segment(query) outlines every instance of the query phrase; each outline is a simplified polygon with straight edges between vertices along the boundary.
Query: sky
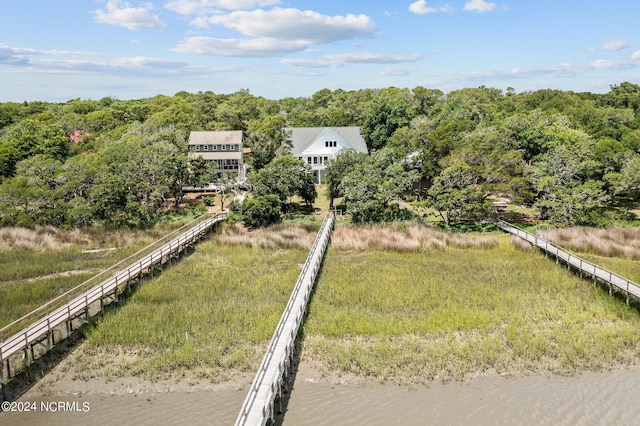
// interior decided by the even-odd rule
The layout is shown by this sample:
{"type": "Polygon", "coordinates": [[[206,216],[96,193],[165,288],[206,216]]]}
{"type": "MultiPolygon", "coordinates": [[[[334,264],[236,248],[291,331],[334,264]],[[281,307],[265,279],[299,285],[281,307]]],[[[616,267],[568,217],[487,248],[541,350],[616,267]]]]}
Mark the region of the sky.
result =
{"type": "Polygon", "coordinates": [[[99,99],[107,96],[124,100],[187,92],[209,91],[225,94],[247,88],[253,95],[274,99],[310,96],[322,88],[352,90],[389,87],[413,88],[419,86],[450,92],[459,88],[485,86],[522,92],[547,88],[602,93],[625,81],[640,84],[640,0],[193,0],[2,0],[0,7],[0,102],[44,101],[63,102],[73,99],[99,99]]]}

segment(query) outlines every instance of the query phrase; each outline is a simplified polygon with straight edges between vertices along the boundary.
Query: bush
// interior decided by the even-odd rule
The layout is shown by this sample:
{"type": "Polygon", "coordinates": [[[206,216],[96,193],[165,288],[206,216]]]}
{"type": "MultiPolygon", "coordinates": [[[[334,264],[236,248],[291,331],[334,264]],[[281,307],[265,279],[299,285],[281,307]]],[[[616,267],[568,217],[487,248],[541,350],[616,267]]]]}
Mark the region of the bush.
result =
{"type": "Polygon", "coordinates": [[[281,218],[280,214],[281,210],[281,204],[279,198],[275,195],[267,195],[263,196],[259,196],[251,199],[247,199],[243,202],[241,211],[244,217],[245,223],[247,226],[254,227],[261,227],[280,222],[281,218]]]}
{"type": "Polygon", "coordinates": [[[203,197],[203,199],[202,200],[204,205],[208,207],[214,205],[214,201],[212,197],[203,197]]]}

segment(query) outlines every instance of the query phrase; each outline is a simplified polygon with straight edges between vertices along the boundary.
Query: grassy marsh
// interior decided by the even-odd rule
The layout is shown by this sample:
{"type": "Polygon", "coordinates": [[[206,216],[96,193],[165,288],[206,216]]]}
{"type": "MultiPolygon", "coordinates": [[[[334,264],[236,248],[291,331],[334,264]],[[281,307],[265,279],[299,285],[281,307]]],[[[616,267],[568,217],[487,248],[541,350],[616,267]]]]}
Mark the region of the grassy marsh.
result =
{"type": "Polygon", "coordinates": [[[640,284],[640,228],[620,228],[602,229],[581,227],[558,229],[549,231],[549,239],[560,246],[573,252],[587,260],[621,275],[635,282],[640,284]]]}
{"type": "Polygon", "coordinates": [[[407,382],[425,382],[436,379],[445,381],[488,372],[506,373],[551,371],[560,373],[637,363],[640,344],[637,334],[640,318],[638,312],[551,262],[539,253],[519,250],[509,243],[509,237],[493,235],[501,243],[484,248],[458,248],[452,245],[401,252],[376,247],[363,249],[341,249],[335,243],[329,249],[304,328],[305,335],[303,356],[328,372],[407,382]]]}
{"type": "Polygon", "coordinates": [[[70,289],[78,285],[95,274],[125,258],[151,243],[178,226],[177,224],[164,224],[148,230],[111,229],[99,227],[69,230],[60,230],[52,227],[20,228],[0,228],[0,328],[8,324],[70,289]]]}
{"type": "Polygon", "coordinates": [[[216,238],[199,244],[195,253],[140,287],[125,306],[107,314],[89,330],[82,354],[72,368],[74,377],[85,378],[91,374],[111,379],[131,375],[151,380],[163,380],[186,374],[215,382],[221,382],[232,377],[234,371],[255,372],[300,272],[298,264],[303,263],[307,254],[305,249],[274,249],[222,244],[216,238]]]}

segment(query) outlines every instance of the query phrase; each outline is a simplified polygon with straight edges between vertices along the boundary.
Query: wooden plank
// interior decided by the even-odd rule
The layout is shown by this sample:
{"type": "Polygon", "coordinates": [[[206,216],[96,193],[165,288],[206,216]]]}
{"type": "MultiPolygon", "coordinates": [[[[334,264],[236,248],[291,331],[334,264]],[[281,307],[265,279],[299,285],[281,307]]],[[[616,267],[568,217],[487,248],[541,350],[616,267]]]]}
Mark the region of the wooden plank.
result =
{"type": "Polygon", "coordinates": [[[631,295],[640,300],[640,285],[611,271],[600,267],[569,252],[541,237],[532,234],[502,220],[499,220],[494,223],[501,229],[520,238],[525,240],[579,270],[615,287],[615,290],[623,292],[628,295],[631,295]]]}
{"type": "Polygon", "coordinates": [[[236,425],[265,425],[271,416],[271,408],[275,400],[284,373],[287,367],[312,289],[333,228],[333,216],[325,218],[311,249],[297,282],[274,333],[236,421],[236,425]]]}

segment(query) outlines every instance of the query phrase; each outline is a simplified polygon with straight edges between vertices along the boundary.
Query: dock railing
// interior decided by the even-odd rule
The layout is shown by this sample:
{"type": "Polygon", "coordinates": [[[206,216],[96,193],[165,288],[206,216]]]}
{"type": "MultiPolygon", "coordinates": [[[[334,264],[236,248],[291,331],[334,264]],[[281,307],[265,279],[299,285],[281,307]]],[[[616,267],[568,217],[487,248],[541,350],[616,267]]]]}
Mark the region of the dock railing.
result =
{"type": "Polygon", "coordinates": [[[608,285],[610,294],[617,291],[625,293],[627,305],[632,300],[640,301],[640,285],[618,274],[579,257],[556,245],[548,241],[548,239],[528,232],[510,223],[500,220],[496,220],[495,223],[499,228],[526,241],[539,248],[547,254],[554,256],[557,260],[561,260],[571,267],[572,266],[582,274],[590,275],[595,280],[600,280],[608,285]]]}
{"type": "Polygon", "coordinates": [[[241,411],[236,421],[236,425],[264,425],[269,420],[274,418],[274,403],[276,396],[282,397],[283,376],[286,376],[291,365],[295,343],[319,269],[333,229],[334,217],[331,215],[324,220],[297,281],[293,291],[282,315],[258,370],[243,404],[241,411]]]}
{"type": "MultiPolygon", "coordinates": [[[[11,356],[27,348],[42,339],[42,336],[51,335],[54,329],[75,318],[82,312],[88,313],[89,306],[98,301],[102,301],[107,296],[113,294],[122,286],[152,270],[154,266],[161,265],[172,259],[207,233],[212,226],[226,218],[226,212],[213,216],[208,214],[201,216],[167,235],[45,304],[8,325],[0,329],[0,369],[6,361],[8,370],[8,361],[11,356]]],[[[0,370],[0,378],[3,383],[7,381],[7,375],[0,370]]]]}

